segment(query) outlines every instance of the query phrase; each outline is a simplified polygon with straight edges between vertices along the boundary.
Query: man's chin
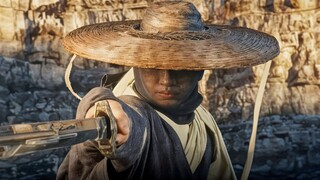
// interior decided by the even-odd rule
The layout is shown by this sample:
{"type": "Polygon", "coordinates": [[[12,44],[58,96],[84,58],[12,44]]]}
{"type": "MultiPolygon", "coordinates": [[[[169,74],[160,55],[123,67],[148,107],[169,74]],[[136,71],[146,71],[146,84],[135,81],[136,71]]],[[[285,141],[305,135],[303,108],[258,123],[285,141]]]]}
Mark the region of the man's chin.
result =
{"type": "Polygon", "coordinates": [[[167,100],[165,101],[164,101],[157,103],[157,106],[161,107],[163,109],[172,109],[178,107],[179,103],[177,101],[171,100],[167,100]]]}

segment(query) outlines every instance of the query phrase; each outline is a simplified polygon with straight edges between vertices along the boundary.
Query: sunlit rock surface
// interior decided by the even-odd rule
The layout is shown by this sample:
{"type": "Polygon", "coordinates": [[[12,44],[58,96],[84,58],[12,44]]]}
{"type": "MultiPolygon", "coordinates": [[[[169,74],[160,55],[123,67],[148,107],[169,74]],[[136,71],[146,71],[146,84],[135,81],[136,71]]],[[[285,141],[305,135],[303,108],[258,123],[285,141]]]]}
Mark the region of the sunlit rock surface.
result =
{"type": "MultiPolygon", "coordinates": [[[[250,27],[273,35],[280,41],[281,53],[277,58],[273,59],[265,94],[262,104],[255,155],[251,175],[252,179],[317,179],[320,175],[320,132],[319,128],[320,116],[320,37],[319,33],[320,25],[320,2],[316,0],[282,0],[278,1],[270,0],[212,0],[200,1],[192,0],[199,10],[204,20],[218,23],[250,27]]],[[[71,56],[60,44],[61,39],[69,32],[81,26],[98,22],[140,19],[145,9],[151,1],[141,0],[136,1],[82,0],[50,0],[44,1],[36,0],[2,0],[0,4],[0,125],[16,123],[32,122],[69,119],[74,118],[78,101],[67,89],[64,82],[64,72],[71,56]]],[[[206,71],[204,78],[200,84],[204,97],[204,104],[214,116],[218,122],[224,137],[238,176],[240,176],[246,156],[251,129],[251,124],[253,109],[262,71],[263,65],[253,67],[238,69],[206,71]]],[[[0,161],[0,179],[54,179],[56,171],[69,148],[43,152],[20,158],[14,161],[0,161]]],[[[99,85],[101,76],[106,73],[115,73],[126,69],[81,58],[77,58],[70,78],[75,91],[82,96],[91,88],[99,85]]]]}

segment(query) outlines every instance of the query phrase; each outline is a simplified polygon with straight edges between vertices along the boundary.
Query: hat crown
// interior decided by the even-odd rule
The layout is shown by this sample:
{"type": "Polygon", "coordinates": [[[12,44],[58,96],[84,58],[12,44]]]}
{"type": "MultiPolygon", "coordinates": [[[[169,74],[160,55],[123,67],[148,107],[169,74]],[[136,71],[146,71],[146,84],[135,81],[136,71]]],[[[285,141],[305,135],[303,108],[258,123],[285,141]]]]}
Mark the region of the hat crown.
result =
{"type": "Polygon", "coordinates": [[[149,7],[146,12],[144,16],[140,25],[140,29],[145,32],[154,33],[162,32],[185,31],[199,31],[204,30],[204,25],[201,19],[201,15],[192,3],[186,2],[158,2],[149,7]]]}

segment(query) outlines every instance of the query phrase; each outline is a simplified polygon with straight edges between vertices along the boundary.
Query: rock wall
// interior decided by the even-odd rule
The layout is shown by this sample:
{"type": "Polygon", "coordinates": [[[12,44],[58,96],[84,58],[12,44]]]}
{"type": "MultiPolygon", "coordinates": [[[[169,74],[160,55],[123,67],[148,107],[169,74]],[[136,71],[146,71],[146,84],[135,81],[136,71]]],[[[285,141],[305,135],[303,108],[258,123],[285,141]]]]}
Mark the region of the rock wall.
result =
{"type": "MultiPolygon", "coordinates": [[[[260,118],[254,161],[250,177],[254,179],[282,179],[315,179],[319,177],[320,163],[319,156],[320,144],[319,129],[320,79],[319,75],[320,53],[319,49],[320,43],[319,25],[320,9],[320,2],[315,0],[305,1],[278,1],[262,0],[258,1],[240,0],[223,1],[210,15],[209,19],[215,22],[249,27],[272,34],[280,41],[281,53],[277,58],[273,59],[260,113],[265,118],[260,118]]],[[[254,104],[263,68],[263,64],[250,68],[223,70],[215,70],[206,72],[202,86],[205,96],[205,103],[209,109],[218,120],[231,156],[236,171],[239,177],[245,161],[251,130],[254,104]]]]}
{"type": "MultiPolygon", "coordinates": [[[[320,174],[320,116],[320,53],[320,37],[319,33],[320,25],[320,2],[316,0],[207,0],[201,1],[191,0],[197,7],[205,20],[217,23],[236,25],[249,27],[272,34],[279,40],[281,48],[281,54],[273,60],[262,106],[255,157],[251,177],[260,179],[281,178],[316,179],[320,174]]],[[[115,1],[110,0],[1,0],[0,5],[0,82],[0,121],[1,125],[16,123],[42,121],[73,118],[78,101],[67,90],[64,83],[64,72],[71,55],[62,48],[60,41],[70,31],[81,26],[98,22],[136,19],[140,19],[145,9],[153,1],[141,0],[115,1]]],[[[246,156],[251,129],[252,112],[263,66],[259,65],[251,68],[206,71],[201,87],[205,100],[204,104],[216,118],[223,134],[237,174],[240,176],[246,156]]],[[[10,178],[27,179],[41,178],[52,179],[67,149],[62,149],[43,153],[13,162],[0,162],[0,179],[10,178]],[[30,167],[37,167],[37,171],[30,169],[30,167]]],[[[95,86],[99,85],[99,79],[105,72],[122,72],[123,68],[84,59],[77,58],[71,78],[75,91],[82,95],[95,86]]]]}
{"type": "MultiPolygon", "coordinates": [[[[320,45],[320,36],[319,31],[320,25],[319,16],[320,18],[319,2],[315,0],[303,1],[278,1],[264,0],[256,1],[236,0],[224,1],[224,4],[211,14],[211,19],[217,22],[253,28],[273,35],[279,40],[281,49],[281,54],[272,61],[272,66],[270,72],[264,100],[262,106],[261,115],[284,114],[320,114],[320,110],[319,106],[320,100],[320,68],[320,53],[319,49],[320,45]]],[[[252,111],[261,74],[263,69],[263,65],[259,65],[251,68],[224,70],[215,70],[207,73],[207,80],[204,88],[207,96],[206,101],[207,106],[214,115],[220,120],[225,119],[227,120],[240,118],[246,120],[252,116],[252,111]]]]}

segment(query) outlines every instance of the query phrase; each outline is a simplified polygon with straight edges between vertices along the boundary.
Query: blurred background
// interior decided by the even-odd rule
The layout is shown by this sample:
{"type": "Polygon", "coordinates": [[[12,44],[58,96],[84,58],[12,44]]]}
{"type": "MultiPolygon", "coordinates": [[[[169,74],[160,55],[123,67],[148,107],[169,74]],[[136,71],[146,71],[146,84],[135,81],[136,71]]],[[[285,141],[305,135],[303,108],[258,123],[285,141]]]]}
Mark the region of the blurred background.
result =
{"type": "MultiPolygon", "coordinates": [[[[280,55],[273,60],[261,109],[255,155],[250,179],[320,179],[320,173],[320,0],[189,0],[198,8],[204,20],[208,22],[253,28],[273,35],[278,39],[281,49],[280,55]]],[[[81,26],[101,22],[141,19],[146,8],[154,0],[0,0],[0,124],[4,125],[31,122],[74,119],[78,100],[67,90],[64,80],[65,69],[72,55],[64,50],[60,42],[67,33],[81,26]]],[[[245,161],[251,132],[253,109],[263,67],[260,65],[248,68],[206,71],[200,85],[204,98],[203,105],[213,114],[221,129],[237,175],[240,177],[245,161]]],[[[69,148],[41,152],[9,161],[0,161],[0,179],[55,179],[55,173],[69,148]]],[[[100,78],[106,73],[117,73],[129,69],[126,68],[77,57],[71,76],[72,85],[78,94],[83,95],[95,86],[99,86],[100,78]]]]}

